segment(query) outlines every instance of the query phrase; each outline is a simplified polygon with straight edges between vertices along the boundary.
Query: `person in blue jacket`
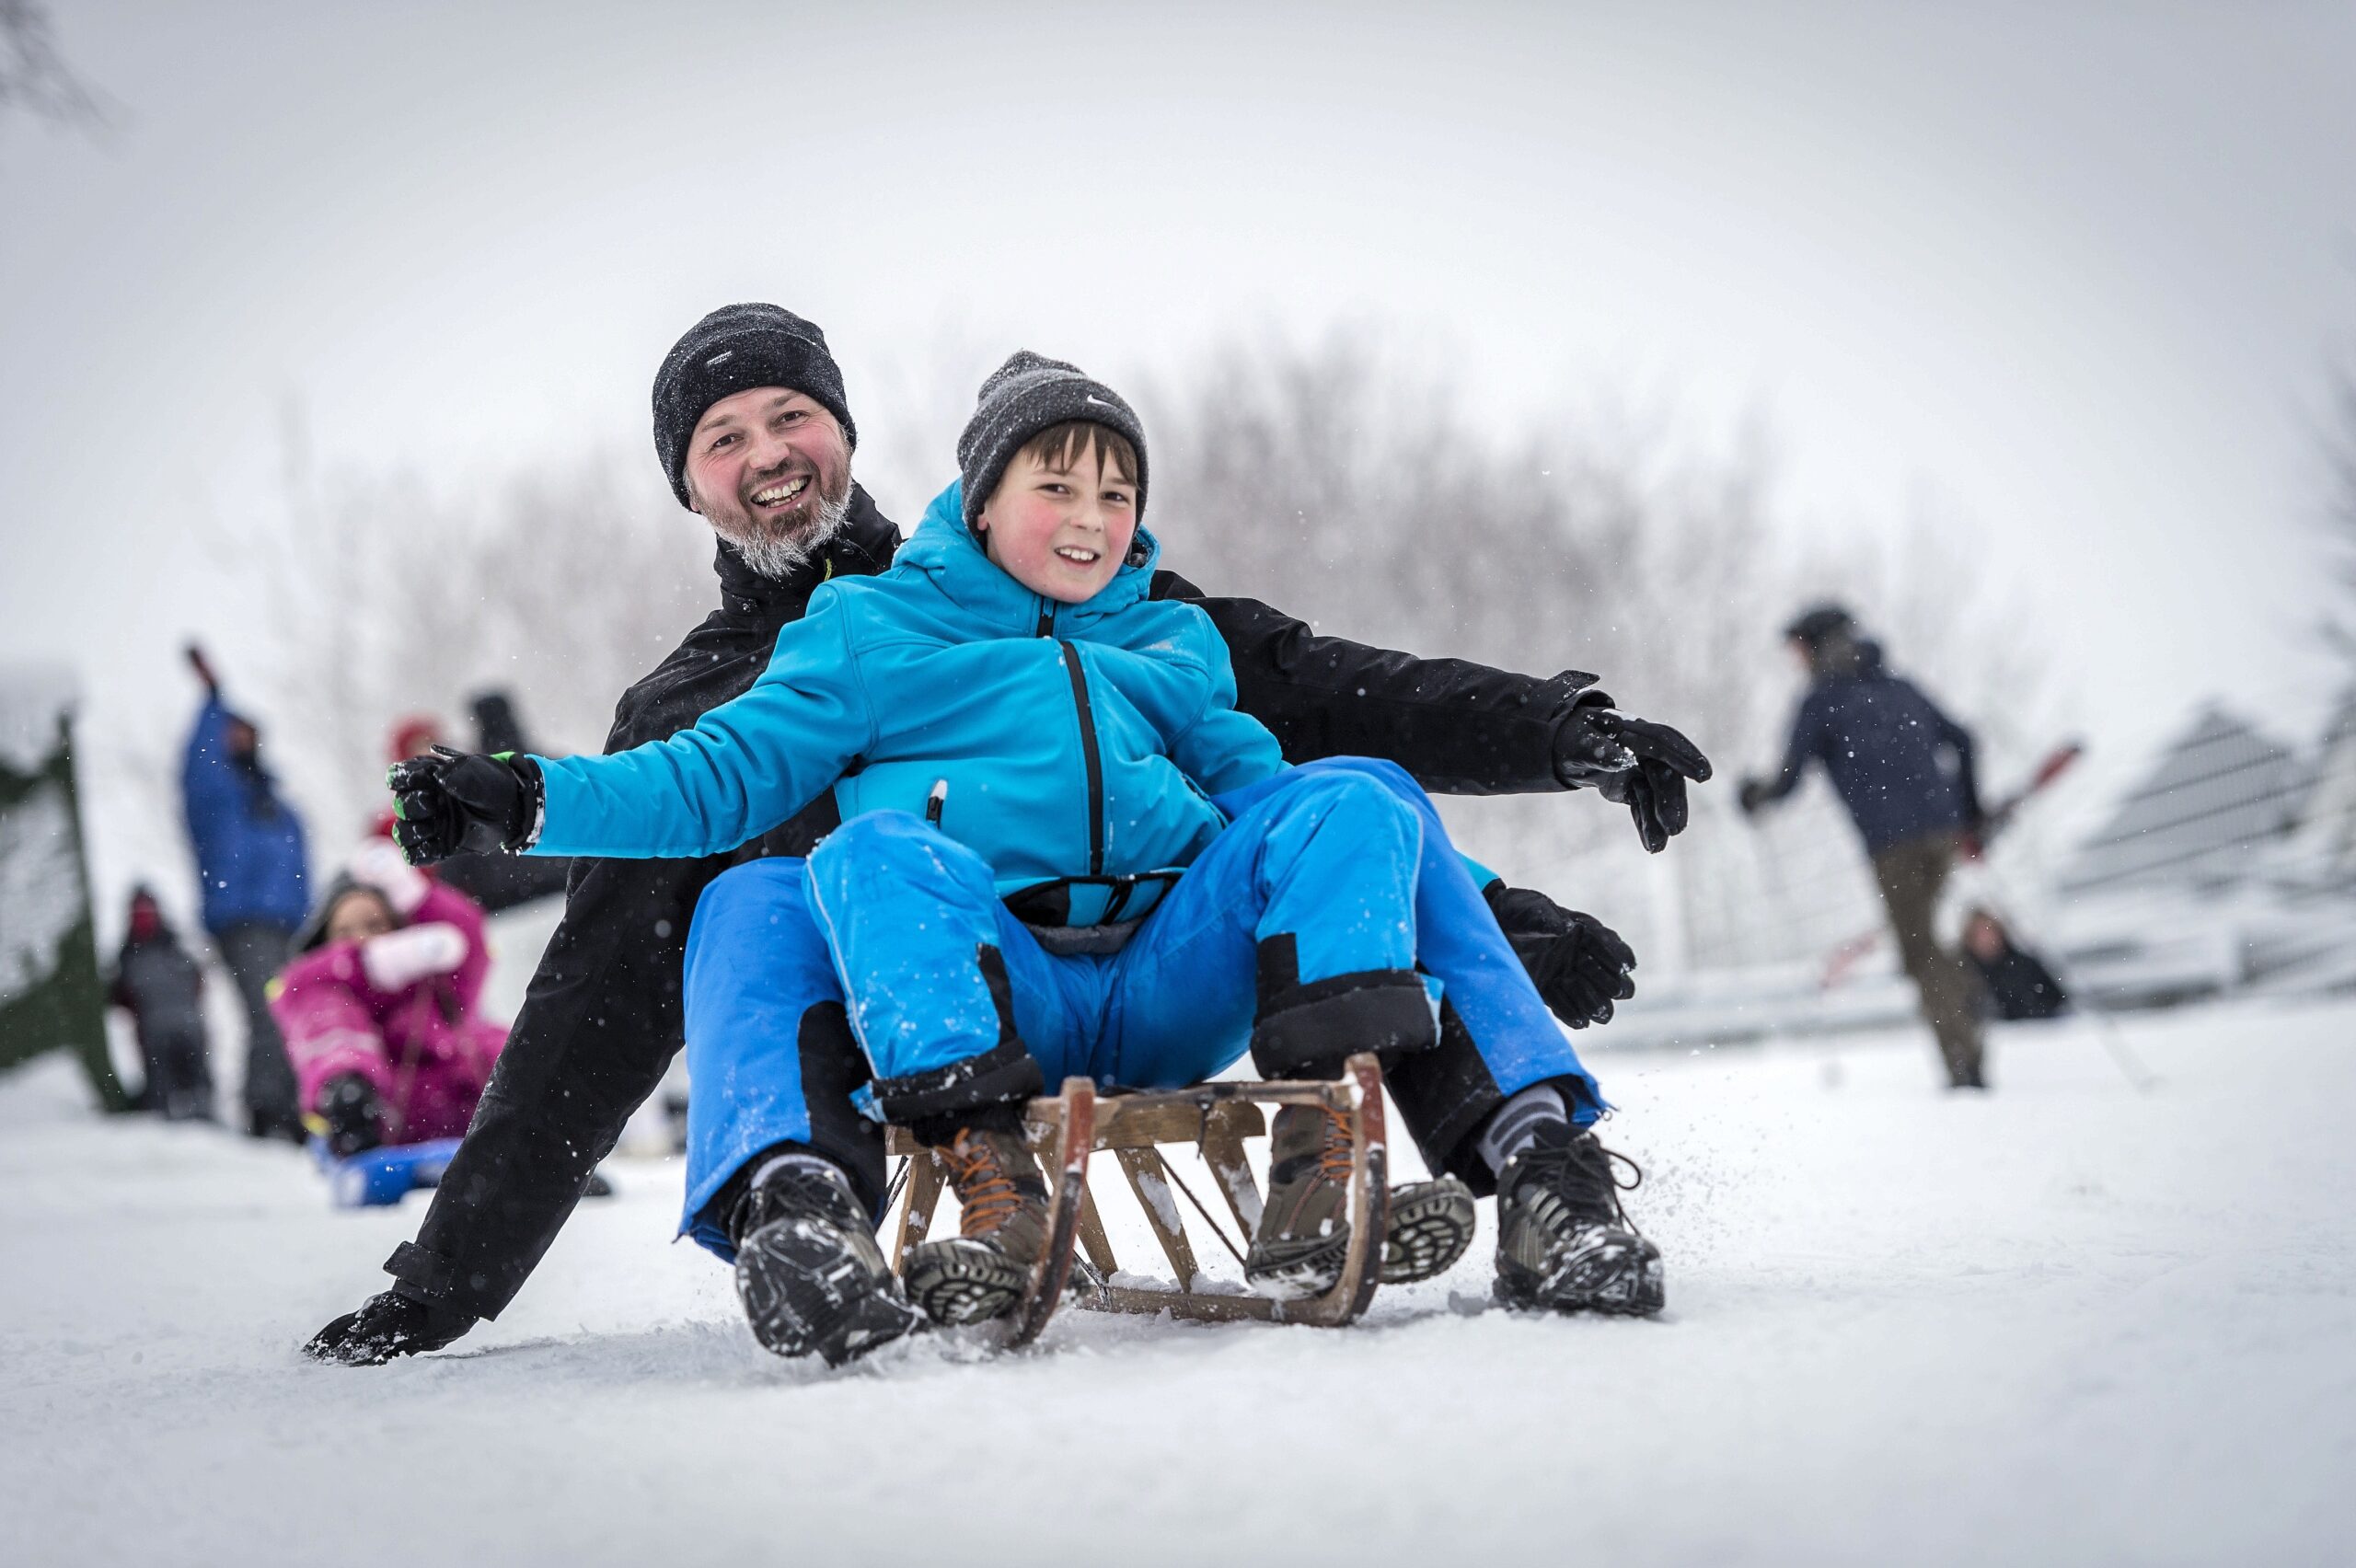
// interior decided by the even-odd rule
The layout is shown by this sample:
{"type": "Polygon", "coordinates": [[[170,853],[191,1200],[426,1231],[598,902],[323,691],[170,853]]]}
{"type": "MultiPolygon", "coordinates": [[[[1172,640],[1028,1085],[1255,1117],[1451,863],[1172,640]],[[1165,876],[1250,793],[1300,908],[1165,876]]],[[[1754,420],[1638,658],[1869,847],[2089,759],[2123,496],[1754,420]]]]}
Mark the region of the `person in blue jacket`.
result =
{"type": "MultiPolygon", "coordinates": [[[[1045,1239],[1045,1188],[1020,1137],[1022,1103],[1065,1075],[1148,1089],[1202,1082],[1249,1053],[1263,1075],[1334,1076],[1348,1053],[1374,1048],[1397,1064],[1403,1113],[1435,1163],[1481,1161],[1500,1196],[1499,1292],[1519,1306],[1650,1313],[1662,1305],[1660,1255],[1620,1214],[1608,1156],[1587,1129],[1605,1105],[1483,898],[1492,874],[1459,858],[1424,793],[1395,764],[1344,757],[1289,768],[1267,730],[1237,709],[1225,642],[1198,607],[1147,594],[1159,547],[1138,525],[1149,487],[1144,430],[1124,399],[1070,365],[1020,352],[989,377],[959,445],[960,471],[884,574],[823,586],[751,689],[669,739],[605,757],[430,757],[394,769],[398,841],[417,859],[482,847],[600,857],[705,856],[759,834],[831,788],[844,824],[802,860],[765,859],[722,873],[699,901],[689,936],[685,999],[692,1096],[687,1231],[735,1263],[741,1297],[761,1341],[780,1354],[853,1356],[918,1320],[976,1321],[1011,1308],[1045,1239]],[[943,1152],[964,1206],[963,1235],[912,1251],[901,1300],[850,1182],[812,1138],[811,1101],[842,1095],[943,1152]],[[849,1084],[802,1049],[797,1021],[838,997],[872,1074],[849,1084]]],[[[1330,1285],[1347,1239],[1335,1154],[1347,1130],[1327,1113],[1290,1107],[1276,1119],[1269,1204],[1245,1271],[1255,1289],[1293,1297],[1330,1285]]],[[[1472,1185],[1448,1170],[1402,1194],[1383,1253],[1386,1278],[1423,1278],[1452,1263],[1471,1239],[1472,1185]]]]}
{"type": "Polygon", "coordinates": [[[1822,766],[1855,824],[1869,855],[1905,970],[1915,984],[1953,1089],[1985,1090],[1984,1056],[1975,983],[1961,956],[1941,945],[1934,929],[1940,895],[1965,841],[1981,824],[1972,737],[1915,686],[1886,670],[1878,644],[1861,636],[1849,611],[1830,604],[1803,613],[1784,632],[1813,681],[1795,718],[1782,766],[1773,778],[1745,780],[1738,800],[1749,815],[1789,795],[1811,760],[1822,766]]]}
{"type": "Polygon", "coordinates": [[[183,806],[201,889],[201,917],[238,991],[247,1016],[247,1055],[242,1094],[249,1135],[304,1139],[294,1077],[268,1005],[267,986],[287,959],[294,935],[309,914],[304,825],[262,760],[259,730],[250,720],[228,709],[204,654],[191,647],[187,653],[207,694],[183,755],[183,806]]]}

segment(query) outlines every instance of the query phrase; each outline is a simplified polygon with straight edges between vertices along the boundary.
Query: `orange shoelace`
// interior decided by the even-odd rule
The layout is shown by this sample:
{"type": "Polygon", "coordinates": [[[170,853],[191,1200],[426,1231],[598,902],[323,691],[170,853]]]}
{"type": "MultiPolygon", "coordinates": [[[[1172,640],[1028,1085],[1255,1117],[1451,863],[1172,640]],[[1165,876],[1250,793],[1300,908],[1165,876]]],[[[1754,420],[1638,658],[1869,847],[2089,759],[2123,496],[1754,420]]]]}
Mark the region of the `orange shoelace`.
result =
{"type": "Polygon", "coordinates": [[[1023,1203],[1023,1195],[989,1140],[963,1132],[949,1147],[941,1151],[949,1165],[951,1179],[962,1204],[961,1235],[969,1238],[987,1237],[1012,1218],[1023,1203]]]}
{"type": "Polygon", "coordinates": [[[1353,1162],[1351,1125],[1347,1115],[1329,1106],[1320,1105],[1319,1109],[1323,1118],[1322,1139],[1319,1151],[1319,1173],[1323,1180],[1345,1185],[1350,1179],[1353,1162]]]}

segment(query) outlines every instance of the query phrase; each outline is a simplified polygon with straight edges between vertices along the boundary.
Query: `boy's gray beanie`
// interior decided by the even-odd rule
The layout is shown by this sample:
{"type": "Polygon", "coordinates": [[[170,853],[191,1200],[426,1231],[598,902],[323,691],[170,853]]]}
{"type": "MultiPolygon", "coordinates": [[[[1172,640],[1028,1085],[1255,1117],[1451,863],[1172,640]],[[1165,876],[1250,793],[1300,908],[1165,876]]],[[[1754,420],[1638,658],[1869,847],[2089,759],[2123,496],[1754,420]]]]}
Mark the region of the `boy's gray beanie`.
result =
{"type": "Polygon", "coordinates": [[[1014,455],[1035,435],[1070,420],[1095,422],[1119,433],[1128,441],[1137,455],[1137,510],[1142,518],[1147,490],[1147,450],[1142,423],[1124,399],[1072,365],[1021,349],[987,378],[979,390],[976,409],[958,441],[957,451],[963,482],[964,517],[969,527],[976,522],[1014,455]]]}

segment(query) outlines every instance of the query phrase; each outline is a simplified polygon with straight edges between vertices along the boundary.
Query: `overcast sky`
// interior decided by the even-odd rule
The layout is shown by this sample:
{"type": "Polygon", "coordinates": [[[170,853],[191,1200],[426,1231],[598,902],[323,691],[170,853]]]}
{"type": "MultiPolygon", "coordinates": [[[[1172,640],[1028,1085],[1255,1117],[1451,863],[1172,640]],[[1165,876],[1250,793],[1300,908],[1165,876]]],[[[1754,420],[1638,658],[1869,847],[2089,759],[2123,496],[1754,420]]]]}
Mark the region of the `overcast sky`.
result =
{"type": "MultiPolygon", "coordinates": [[[[2313,721],[2328,680],[2307,636],[2318,610],[2319,421],[2328,355],[2356,340],[2356,6],[1172,6],[1140,18],[1117,6],[122,5],[55,0],[58,43],[117,110],[96,140],[0,121],[0,655],[75,665],[92,734],[115,748],[176,744],[191,698],[174,651],[202,634],[236,664],[262,657],[257,573],[221,563],[203,542],[274,507],[281,408],[299,398],[324,458],[465,478],[618,438],[642,444],[651,372],[676,333],[717,303],[773,298],[823,323],[864,430],[888,425],[887,367],[923,363],[932,340],[1029,345],[1109,368],[1173,363],[1237,324],[1392,323],[1454,355],[1461,386],[1503,415],[1604,392],[1671,401],[1703,435],[1761,410],[1779,442],[1785,513],[1844,538],[1925,511],[1984,538],[1989,574],[2042,605],[2097,739],[2146,740],[2204,691],[2234,695],[2288,731],[2313,721]]],[[[1283,601],[1282,583],[1218,583],[1283,601]]]]}

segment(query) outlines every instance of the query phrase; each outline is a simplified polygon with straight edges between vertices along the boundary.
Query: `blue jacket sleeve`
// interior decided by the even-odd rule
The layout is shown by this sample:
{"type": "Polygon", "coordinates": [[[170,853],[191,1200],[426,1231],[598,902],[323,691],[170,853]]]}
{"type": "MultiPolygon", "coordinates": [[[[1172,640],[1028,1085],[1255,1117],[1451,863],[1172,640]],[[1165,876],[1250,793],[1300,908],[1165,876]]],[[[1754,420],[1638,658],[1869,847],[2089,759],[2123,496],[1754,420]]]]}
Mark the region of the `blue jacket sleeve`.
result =
{"type": "Polygon", "coordinates": [[[202,707],[185,753],[182,778],[184,809],[190,832],[202,852],[240,808],[238,782],[234,776],[226,739],[231,715],[217,695],[212,695],[202,707]]]}
{"type": "Polygon", "coordinates": [[[1265,780],[1285,767],[1280,746],[1267,727],[1235,708],[1237,687],[1226,645],[1209,620],[1197,610],[1193,646],[1209,672],[1209,688],[1205,706],[1191,725],[1171,741],[1171,758],[1208,794],[1216,795],[1265,780]]]}
{"type": "Polygon", "coordinates": [[[1768,780],[1763,798],[1770,801],[1788,796],[1800,781],[1807,762],[1819,748],[1822,709],[1815,691],[1802,701],[1794,720],[1784,757],[1776,773],[1768,780]]]}
{"type": "Polygon", "coordinates": [[[531,853],[553,856],[693,859],[729,851],[786,821],[839,777],[852,760],[873,744],[873,712],[860,684],[841,594],[821,589],[804,617],[781,630],[769,666],[745,694],[704,714],[693,727],[666,739],[602,757],[536,758],[545,785],[544,821],[531,853]]]}

